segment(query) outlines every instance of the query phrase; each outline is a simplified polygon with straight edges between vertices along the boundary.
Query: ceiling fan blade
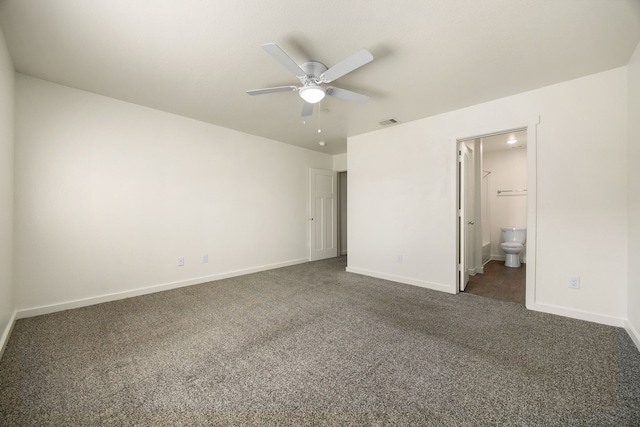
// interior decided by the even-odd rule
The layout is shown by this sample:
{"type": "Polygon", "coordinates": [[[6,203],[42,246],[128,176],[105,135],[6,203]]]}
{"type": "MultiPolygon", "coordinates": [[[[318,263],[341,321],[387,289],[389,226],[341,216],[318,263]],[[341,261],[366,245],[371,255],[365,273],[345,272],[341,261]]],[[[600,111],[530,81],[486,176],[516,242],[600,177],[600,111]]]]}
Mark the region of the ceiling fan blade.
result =
{"type": "Polygon", "coordinates": [[[358,103],[363,104],[369,101],[370,96],[339,88],[335,87],[330,87],[326,88],[326,95],[337,97],[341,99],[358,103]]]}
{"type": "Polygon", "coordinates": [[[305,101],[304,101],[303,105],[302,114],[301,114],[303,117],[312,115],[313,114],[314,104],[309,103],[305,101]]]}
{"type": "Polygon", "coordinates": [[[331,67],[320,76],[324,83],[328,83],[364,65],[373,60],[372,54],[367,50],[363,48],[331,67]]]}
{"type": "Polygon", "coordinates": [[[247,94],[252,96],[278,92],[292,91],[296,91],[298,88],[295,86],[283,86],[281,87],[276,87],[260,89],[253,90],[249,90],[248,89],[247,94]]]}
{"type": "Polygon", "coordinates": [[[293,74],[298,77],[304,76],[307,74],[300,67],[297,63],[292,60],[279,46],[274,43],[268,43],[261,46],[266,51],[275,59],[286,68],[293,74]]]}

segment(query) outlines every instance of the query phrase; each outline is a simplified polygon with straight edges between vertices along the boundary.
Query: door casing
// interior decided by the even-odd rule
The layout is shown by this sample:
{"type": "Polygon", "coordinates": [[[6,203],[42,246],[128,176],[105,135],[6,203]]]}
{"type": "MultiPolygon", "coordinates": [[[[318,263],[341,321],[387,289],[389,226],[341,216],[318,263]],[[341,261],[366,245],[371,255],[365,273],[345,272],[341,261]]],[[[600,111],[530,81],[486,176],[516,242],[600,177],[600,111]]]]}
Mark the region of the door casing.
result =
{"type": "MultiPolygon", "coordinates": [[[[525,304],[528,309],[534,309],[536,304],[536,259],[537,237],[537,162],[537,126],[540,122],[540,117],[536,117],[523,125],[510,127],[505,127],[503,131],[487,132],[460,138],[454,139],[456,154],[455,158],[456,164],[456,171],[458,171],[459,156],[457,155],[460,142],[478,138],[485,138],[489,136],[505,133],[526,130],[527,134],[527,221],[527,258],[525,304]]],[[[458,266],[462,242],[458,218],[456,223],[456,284],[455,293],[460,292],[460,283],[461,277],[458,266]]],[[[460,187],[460,174],[456,172],[456,191],[455,206],[456,217],[459,217],[458,202],[460,187]]]]}

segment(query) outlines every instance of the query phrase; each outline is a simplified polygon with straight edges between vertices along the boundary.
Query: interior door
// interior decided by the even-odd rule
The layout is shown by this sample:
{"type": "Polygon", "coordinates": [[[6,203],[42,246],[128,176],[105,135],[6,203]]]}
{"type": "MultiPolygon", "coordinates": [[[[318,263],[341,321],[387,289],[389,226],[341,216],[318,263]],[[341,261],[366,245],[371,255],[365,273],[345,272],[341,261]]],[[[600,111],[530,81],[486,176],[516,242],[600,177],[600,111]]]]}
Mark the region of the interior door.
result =
{"type": "Polygon", "coordinates": [[[459,142],[459,154],[458,171],[459,175],[458,204],[459,253],[458,265],[459,275],[459,287],[460,291],[464,291],[469,281],[469,265],[471,248],[468,241],[468,237],[473,233],[473,222],[470,210],[474,208],[470,202],[472,188],[469,184],[469,180],[471,176],[471,154],[464,142],[459,142]]]}
{"type": "Polygon", "coordinates": [[[337,172],[315,169],[310,169],[309,174],[309,195],[310,253],[309,257],[310,261],[318,260],[337,256],[337,172]]]}

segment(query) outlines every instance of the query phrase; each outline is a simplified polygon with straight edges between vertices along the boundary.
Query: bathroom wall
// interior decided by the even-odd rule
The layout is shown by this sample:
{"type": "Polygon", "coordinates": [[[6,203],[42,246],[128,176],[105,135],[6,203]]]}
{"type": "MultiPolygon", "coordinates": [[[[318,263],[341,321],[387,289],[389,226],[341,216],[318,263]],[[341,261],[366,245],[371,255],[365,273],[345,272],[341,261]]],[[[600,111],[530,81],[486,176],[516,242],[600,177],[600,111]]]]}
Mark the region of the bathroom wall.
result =
{"type": "MultiPolygon", "coordinates": [[[[503,193],[499,196],[497,190],[527,189],[527,157],[526,148],[519,148],[499,151],[485,152],[483,156],[483,168],[491,173],[488,178],[489,182],[488,189],[488,205],[490,222],[491,244],[490,258],[497,260],[505,260],[505,255],[500,246],[502,242],[500,226],[526,226],[526,192],[510,193],[503,193]]],[[[523,262],[526,258],[526,247],[520,257],[523,262]]]]}
{"type": "Polygon", "coordinates": [[[491,220],[489,212],[489,193],[490,177],[491,175],[484,167],[481,172],[481,212],[480,216],[481,220],[481,231],[482,253],[482,262],[483,264],[487,262],[491,259],[491,220]]]}

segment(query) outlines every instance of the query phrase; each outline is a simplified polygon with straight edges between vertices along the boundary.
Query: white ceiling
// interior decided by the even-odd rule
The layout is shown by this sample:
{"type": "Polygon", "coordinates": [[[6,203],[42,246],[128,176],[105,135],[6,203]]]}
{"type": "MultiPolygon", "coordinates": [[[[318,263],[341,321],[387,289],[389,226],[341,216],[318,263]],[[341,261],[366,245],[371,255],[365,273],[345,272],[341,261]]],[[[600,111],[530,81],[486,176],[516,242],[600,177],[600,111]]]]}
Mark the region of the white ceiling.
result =
{"type": "Polygon", "coordinates": [[[483,153],[508,150],[512,149],[525,148],[527,144],[527,134],[526,130],[522,130],[522,131],[503,133],[482,138],[482,149],[483,153]],[[516,142],[510,145],[506,142],[510,140],[515,140],[516,142]]]}
{"type": "Polygon", "coordinates": [[[406,122],[626,65],[640,40],[640,0],[405,0],[392,2],[379,0],[325,0],[318,2],[296,0],[246,1],[224,0],[0,0],[0,21],[16,70],[31,76],[253,134],[331,154],[346,153],[346,137],[381,129],[380,121],[391,117],[406,122]],[[376,58],[370,63],[331,84],[373,96],[365,106],[327,97],[303,125],[301,100],[295,91],[250,97],[244,91],[271,86],[298,85],[298,80],[261,48],[262,43],[275,42],[299,63],[314,59],[330,67],[363,46],[376,58]],[[328,143],[323,148],[317,144],[321,139],[328,143]]]}

